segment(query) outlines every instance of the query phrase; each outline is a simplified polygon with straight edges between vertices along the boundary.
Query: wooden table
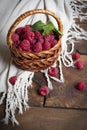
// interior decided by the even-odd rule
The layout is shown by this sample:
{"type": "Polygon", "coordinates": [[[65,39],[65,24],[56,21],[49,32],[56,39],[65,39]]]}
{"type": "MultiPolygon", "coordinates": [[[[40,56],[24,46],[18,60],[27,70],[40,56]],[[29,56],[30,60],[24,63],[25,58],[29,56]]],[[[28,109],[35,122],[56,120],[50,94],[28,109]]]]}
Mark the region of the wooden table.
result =
{"type": "MultiPolygon", "coordinates": [[[[67,68],[63,66],[63,71],[65,79],[65,80],[64,84],[57,83],[53,81],[52,81],[54,88],[53,92],[52,90],[51,92],[45,100],[45,98],[40,96],[37,92],[40,86],[46,83],[46,81],[44,77],[40,72],[39,74],[37,73],[35,74],[35,78],[32,80],[34,81],[32,89],[29,90],[29,103],[31,107],[29,111],[28,109],[22,116],[18,114],[15,115],[20,123],[20,126],[15,126],[14,128],[11,124],[7,125],[4,125],[1,121],[0,124],[0,130],[87,130],[87,87],[85,91],[80,91],[75,88],[76,84],[79,81],[85,81],[87,86],[87,41],[84,41],[83,39],[79,41],[75,41],[75,50],[79,51],[81,55],[81,57],[80,59],[84,61],[85,64],[83,69],[82,70],[78,70],[74,68],[67,68]]],[[[81,23],[77,19],[77,24],[78,24],[84,28],[86,31],[87,29],[87,21],[85,21],[81,23]]],[[[0,108],[0,119],[2,119],[4,115],[4,111],[5,105],[1,105],[0,108]]]]}

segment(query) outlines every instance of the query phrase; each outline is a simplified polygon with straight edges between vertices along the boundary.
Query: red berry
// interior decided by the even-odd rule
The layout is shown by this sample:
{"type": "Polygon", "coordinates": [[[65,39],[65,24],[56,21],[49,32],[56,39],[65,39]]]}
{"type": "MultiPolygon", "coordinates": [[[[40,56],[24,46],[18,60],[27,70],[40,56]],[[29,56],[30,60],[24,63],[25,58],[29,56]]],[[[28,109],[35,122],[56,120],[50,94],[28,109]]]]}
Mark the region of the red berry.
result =
{"type": "Polygon", "coordinates": [[[43,50],[48,50],[52,47],[51,46],[50,42],[47,41],[43,43],[43,50]]]}
{"type": "Polygon", "coordinates": [[[43,96],[45,96],[49,94],[49,90],[47,86],[41,86],[41,88],[39,90],[39,94],[43,96]]]}
{"type": "Polygon", "coordinates": [[[9,82],[13,85],[14,85],[17,79],[17,76],[12,76],[9,80],[9,82]]]}
{"type": "Polygon", "coordinates": [[[80,54],[78,52],[74,52],[76,53],[73,53],[72,57],[75,61],[76,60],[80,58],[80,54]]]}
{"type": "Polygon", "coordinates": [[[37,40],[42,44],[44,43],[44,39],[41,37],[37,40]]]}
{"type": "Polygon", "coordinates": [[[55,40],[51,41],[51,47],[55,46],[57,44],[57,40],[53,39],[55,40]]]}
{"type": "Polygon", "coordinates": [[[82,69],[84,66],[84,62],[80,60],[81,61],[77,61],[75,64],[76,68],[78,69],[82,69]]]}
{"type": "Polygon", "coordinates": [[[31,32],[31,27],[27,25],[22,29],[23,34],[24,33],[31,32]]]}
{"type": "Polygon", "coordinates": [[[19,39],[19,35],[15,33],[13,33],[11,37],[11,38],[13,42],[17,42],[19,39]]]}
{"type": "Polygon", "coordinates": [[[38,31],[37,31],[33,34],[35,34],[35,38],[40,38],[41,37],[41,33],[38,31]]]}
{"type": "Polygon", "coordinates": [[[78,82],[76,88],[79,90],[85,90],[86,88],[86,84],[83,82],[78,82]]]}
{"type": "Polygon", "coordinates": [[[48,73],[50,76],[54,76],[54,77],[58,75],[58,69],[56,68],[51,67],[48,71],[48,73]]]}
{"type": "Polygon", "coordinates": [[[20,36],[22,32],[22,29],[24,28],[20,27],[16,29],[15,32],[16,33],[20,36]]]}
{"type": "Polygon", "coordinates": [[[36,42],[38,43],[34,44],[33,49],[34,52],[38,52],[42,51],[42,44],[40,42],[36,42]]]}
{"type": "Polygon", "coordinates": [[[18,42],[14,42],[15,46],[18,48],[20,44],[20,40],[16,41],[18,42]]]}
{"type": "Polygon", "coordinates": [[[48,34],[44,36],[44,40],[46,41],[50,41],[49,42],[53,40],[54,40],[54,35],[50,34],[48,34]]]}
{"type": "Polygon", "coordinates": [[[20,44],[19,48],[20,48],[25,51],[29,51],[30,49],[30,42],[28,40],[24,39],[20,44]]]}
{"type": "Polygon", "coordinates": [[[25,39],[31,42],[34,40],[34,32],[28,32],[24,34],[24,39],[25,39]]]}

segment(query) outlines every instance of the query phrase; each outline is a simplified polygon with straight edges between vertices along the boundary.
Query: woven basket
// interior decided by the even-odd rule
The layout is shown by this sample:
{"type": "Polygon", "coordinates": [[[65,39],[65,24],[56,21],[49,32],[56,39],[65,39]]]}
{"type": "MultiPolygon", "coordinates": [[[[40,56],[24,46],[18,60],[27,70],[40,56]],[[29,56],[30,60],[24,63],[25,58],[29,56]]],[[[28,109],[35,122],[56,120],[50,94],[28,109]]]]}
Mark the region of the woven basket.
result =
{"type": "Polygon", "coordinates": [[[44,14],[50,15],[56,19],[58,26],[60,31],[63,32],[63,28],[60,18],[57,16],[52,12],[48,10],[39,9],[28,11],[26,12],[16,19],[16,20],[12,25],[9,30],[7,36],[7,41],[11,54],[13,61],[17,66],[18,67],[21,69],[26,70],[37,72],[37,71],[45,69],[51,66],[55,61],[58,57],[61,51],[61,36],[59,36],[59,39],[57,44],[49,50],[43,51],[36,53],[37,52],[32,53],[20,50],[17,48],[16,47],[13,43],[12,38],[11,40],[11,36],[15,30],[16,27],[22,20],[31,15],[39,13],[44,14]]]}

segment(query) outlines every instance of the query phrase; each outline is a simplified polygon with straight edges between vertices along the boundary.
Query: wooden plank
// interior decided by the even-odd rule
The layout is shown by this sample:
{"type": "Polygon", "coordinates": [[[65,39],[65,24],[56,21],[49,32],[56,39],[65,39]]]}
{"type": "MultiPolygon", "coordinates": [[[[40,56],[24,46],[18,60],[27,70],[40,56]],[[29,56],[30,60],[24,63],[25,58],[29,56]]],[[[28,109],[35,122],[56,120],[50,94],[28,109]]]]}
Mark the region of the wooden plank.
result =
{"type": "Polygon", "coordinates": [[[75,47],[74,51],[78,51],[81,55],[87,55],[87,41],[79,40],[75,42],[75,47]]]}
{"type": "Polygon", "coordinates": [[[43,106],[44,98],[45,97],[40,96],[38,92],[39,86],[38,84],[34,83],[33,82],[33,87],[30,89],[29,90],[28,94],[29,92],[29,97],[28,95],[29,99],[28,103],[32,108],[32,106],[36,106],[37,108],[37,106],[42,107],[43,106]]]}
{"type": "Polygon", "coordinates": [[[84,81],[87,85],[87,56],[85,55],[86,56],[81,56],[81,58],[80,59],[84,61],[84,65],[85,64],[83,69],[82,70],[78,70],[75,68],[69,68],[63,67],[63,73],[65,78],[65,82],[63,83],[58,83],[53,81],[54,89],[50,94],[47,99],[46,102],[46,106],[55,107],[60,107],[75,108],[83,108],[87,109],[87,87],[85,91],[81,91],[77,90],[75,86],[76,86],[77,82],[82,81],[84,81]]]}
{"type": "MultiPolygon", "coordinates": [[[[8,125],[4,125],[1,121],[0,124],[0,130],[36,130],[34,129],[39,130],[87,130],[87,112],[85,109],[84,111],[80,110],[76,111],[78,110],[61,109],[44,108],[33,108],[28,111],[24,112],[23,116],[17,115],[17,119],[19,120],[20,124],[20,126],[14,126],[14,127],[10,124],[8,125]]],[[[0,111],[0,116],[1,114],[1,109],[0,111]]]]}
{"type": "Polygon", "coordinates": [[[33,80],[33,84],[31,89],[29,89],[29,105],[32,106],[37,106],[42,107],[44,104],[44,97],[42,96],[38,93],[39,91],[39,89],[41,86],[46,84],[46,81],[42,73],[38,72],[39,73],[35,73],[33,80]]]}
{"type": "MultiPolygon", "coordinates": [[[[87,56],[85,55],[86,56],[81,56],[81,58],[79,59],[83,60],[85,65],[83,70],[78,70],[74,68],[67,68],[63,66],[63,73],[65,78],[65,82],[61,84],[51,80],[53,84],[54,88],[52,92],[49,95],[46,102],[46,106],[56,107],[60,107],[75,108],[82,108],[86,109],[87,107],[87,102],[86,104],[87,98],[87,88],[86,91],[78,91],[75,87],[75,86],[78,81],[82,81],[86,82],[87,85],[87,56]]],[[[41,85],[45,85],[46,83],[45,77],[40,73],[36,73],[34,78],[33,81],[34,81],[33,88],[29,89],[29,105],[32,106],[43,106],[44,98],[45,97],[40,96],[38,93],[38,91],[41,85]]]]}

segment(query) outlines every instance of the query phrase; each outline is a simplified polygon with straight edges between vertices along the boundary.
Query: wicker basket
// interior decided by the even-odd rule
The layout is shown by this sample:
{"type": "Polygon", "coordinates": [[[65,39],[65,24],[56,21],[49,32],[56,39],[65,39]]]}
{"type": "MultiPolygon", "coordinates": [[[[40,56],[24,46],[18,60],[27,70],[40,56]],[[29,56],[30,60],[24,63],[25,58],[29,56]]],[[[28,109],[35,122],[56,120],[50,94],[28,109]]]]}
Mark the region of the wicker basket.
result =
{"type": "Polygon", "coordinates": [[[10,50],[11,52],[11,54],[13,61],[17,66],[18,67],[24,70],[27,70],[37,72],[37,71],[45,69],[52,65],[58,57],[60,53],[61,49],[61,36],[60,36],[57,44],[49,50],[43,51],[36,53],[35,52],[33,53],[28,52],[20,50],[18,48],[17,49],[13,43],[12,38],[11,40],[11,36],[15,30],[16,27],[22,20],[31,15],[39,13],[44,14],[50,15],[55,18],[59,27],[59,29],[62,33],[63,32],[63,28],[60,18],[57,16],[52,12],[48,10],[38,9],[29,11],[26,12],[16,19],[16,20],[10,28],[8,32],[7,38],[7,42],[10,50]]]}

